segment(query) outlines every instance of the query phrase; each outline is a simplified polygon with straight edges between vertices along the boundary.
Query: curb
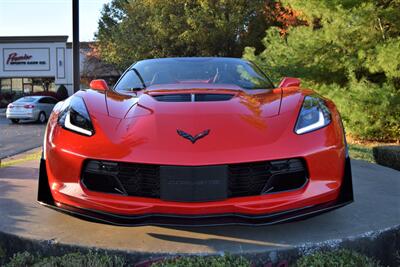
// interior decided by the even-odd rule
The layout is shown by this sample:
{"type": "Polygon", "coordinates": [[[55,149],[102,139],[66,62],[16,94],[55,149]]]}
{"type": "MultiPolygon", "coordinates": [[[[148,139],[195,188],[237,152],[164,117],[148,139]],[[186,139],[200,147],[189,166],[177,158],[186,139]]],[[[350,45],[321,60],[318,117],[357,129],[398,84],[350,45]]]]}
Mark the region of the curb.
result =
{"type": "MultiPolygon", "coordinates": [[[[352,236],[342,239],[336,239],[328,240],[318,243],[307,243],[291,248],[285,249],[267,250],[264,252],[247,252],[240,255],[250,260],[254,266],[290,266],[296,262],[302,256],[311,254],[318,251],[327,251],[341,249],[348,249],[353,250],[378,260],[385,266],[398,266],[398,259],[395,254],[400,252],[400,225],[378,231],[372,231],[356,236],[352,236]]],[[[149,266],[154,262],[167,258],[183,256],[214,256],[222,255],[216,253],[205,254],[153,253],[149,253],[130,251],[100,249],[93,247],[88,247],[69,245],[58,243],[53,240],[36,240],[24,238],[13,235],[0,232],[0,246],[4,251],[7,259],[11,257],[14,253],[28,251],[31,253],[38,253],[43,256],[60,256],[67,253],[77,252],[86,253],[90,251],[95,251],[101,253],[106,253],[112,256],[120,256],[125,258],[130,266],[149,266]]]]}
{"type": "Polygon", "coordinates": [[[25,156],[28,154],[35,153],[37,149],[38,150],[41,149],[42,146],[34,146],[32,147],[26,148],[22,150],[18,151],[10,155],[5,155],[7,156],[0,157],[0,162],[4,162],[10,160],[14,158],[20,158],[25,156]]]}

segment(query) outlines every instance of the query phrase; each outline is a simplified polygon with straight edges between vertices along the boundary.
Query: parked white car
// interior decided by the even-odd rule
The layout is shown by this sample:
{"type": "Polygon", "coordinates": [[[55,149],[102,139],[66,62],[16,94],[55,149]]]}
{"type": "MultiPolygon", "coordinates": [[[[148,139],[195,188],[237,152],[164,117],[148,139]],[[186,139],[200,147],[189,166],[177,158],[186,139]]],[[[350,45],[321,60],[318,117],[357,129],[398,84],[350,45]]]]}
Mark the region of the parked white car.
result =
{"type": "Polygon", "coordinates": [[[52,97],[48,96],[27,96],[19,99],[9,104],[6,111],[6,115],[7,119],[10,119],[13,123],[17,123],[21,120],[32,120],[36,121],[40,123],[45,123],[49,117],[52,111],[58,100],[52,97]]]}

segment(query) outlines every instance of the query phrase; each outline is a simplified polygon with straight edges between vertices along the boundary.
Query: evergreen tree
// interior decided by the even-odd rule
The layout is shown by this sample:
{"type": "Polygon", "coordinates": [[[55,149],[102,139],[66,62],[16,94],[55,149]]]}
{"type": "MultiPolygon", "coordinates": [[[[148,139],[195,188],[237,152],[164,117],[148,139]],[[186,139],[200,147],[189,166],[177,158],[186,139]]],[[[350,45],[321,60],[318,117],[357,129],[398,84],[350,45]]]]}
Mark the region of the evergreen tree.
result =
{"type": "Polygon", "coordinates": [[[249,47],[245,49],[244,57],[253,60],[276,79],[286,76],[293,76],[302,78],[305,86],[309,86],[334,100],[342,114],[347,129],[355,138],[385,141],[400,141],[400,0],[283,0],[284,7],[295,10],[301,20],[306,21],[302,26],[290,27],[284,36],[278,28],[272,28],[268,30],[263,42],[265,50],[258,54],[255,49],[249,47]]]}

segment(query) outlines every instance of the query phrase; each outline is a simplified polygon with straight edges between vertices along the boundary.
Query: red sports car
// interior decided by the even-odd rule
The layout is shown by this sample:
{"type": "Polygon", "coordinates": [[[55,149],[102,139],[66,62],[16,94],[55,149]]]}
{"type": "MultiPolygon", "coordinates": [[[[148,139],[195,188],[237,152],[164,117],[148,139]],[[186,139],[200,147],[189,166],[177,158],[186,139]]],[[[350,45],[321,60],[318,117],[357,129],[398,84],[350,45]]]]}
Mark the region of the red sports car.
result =
{"type": "Polygon", "coordinates": [[[103,80],[93,80],[89,89],[79,91],[55,107],[47,126],[40,169],[38,201],[47,206],[83,218],[119,225],[172,225],[269,224],[303,218],[343,206],[353,201],[352,181],[350,163],[344,131],[340,116],[334,104],[311,90],[300,88],[300,80],[285,77],[278,87],[253,63],[236,58],[166,58],[139,61],[130,66],[111,90],[103,80]]]}

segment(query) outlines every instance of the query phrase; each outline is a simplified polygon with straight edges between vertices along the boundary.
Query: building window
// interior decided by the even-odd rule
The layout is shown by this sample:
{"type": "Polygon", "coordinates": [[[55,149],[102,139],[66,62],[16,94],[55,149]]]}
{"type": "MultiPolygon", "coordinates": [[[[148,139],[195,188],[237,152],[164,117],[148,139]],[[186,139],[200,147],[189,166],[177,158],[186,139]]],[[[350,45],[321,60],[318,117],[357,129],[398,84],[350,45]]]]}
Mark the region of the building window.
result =
{"type": "Polygon", "coordinates": [[[24,94],[28,94],[32,93],[32,79],[30,78],[23,78],[23,84],[24,94]]]}
{"type": "Polygon", "coordinates": [[[7,79],[9,78],[5,79],[1,79],[0,88],[0,90],[2,93],[7,92],[11,92],[12,84],[12,83],[11,79],[7,79]]]}
{"type": "Polygon", "coordinates": [[[21,78],[12,78],[12,91],[17,95],[22,95],[23,93],[23,79],[21,78]]]}
{"type": "Polygon", "coordinates": [[[7,92],[11,93],[17,97],[18,96],[25,95],[33,93],[48,91],[56,92],[56,87],[55,83],[54,78],[5,78],[0,80],[0,94],[7,92]]]}
{"type": "Polygon", "coordinates": [[[45,91],[44,90],[43,84],[41,80],[42,79],[33,79],[33,83],[32,81],[33,87],[33,91],[34,93],[39,92],[45,91]]]}

